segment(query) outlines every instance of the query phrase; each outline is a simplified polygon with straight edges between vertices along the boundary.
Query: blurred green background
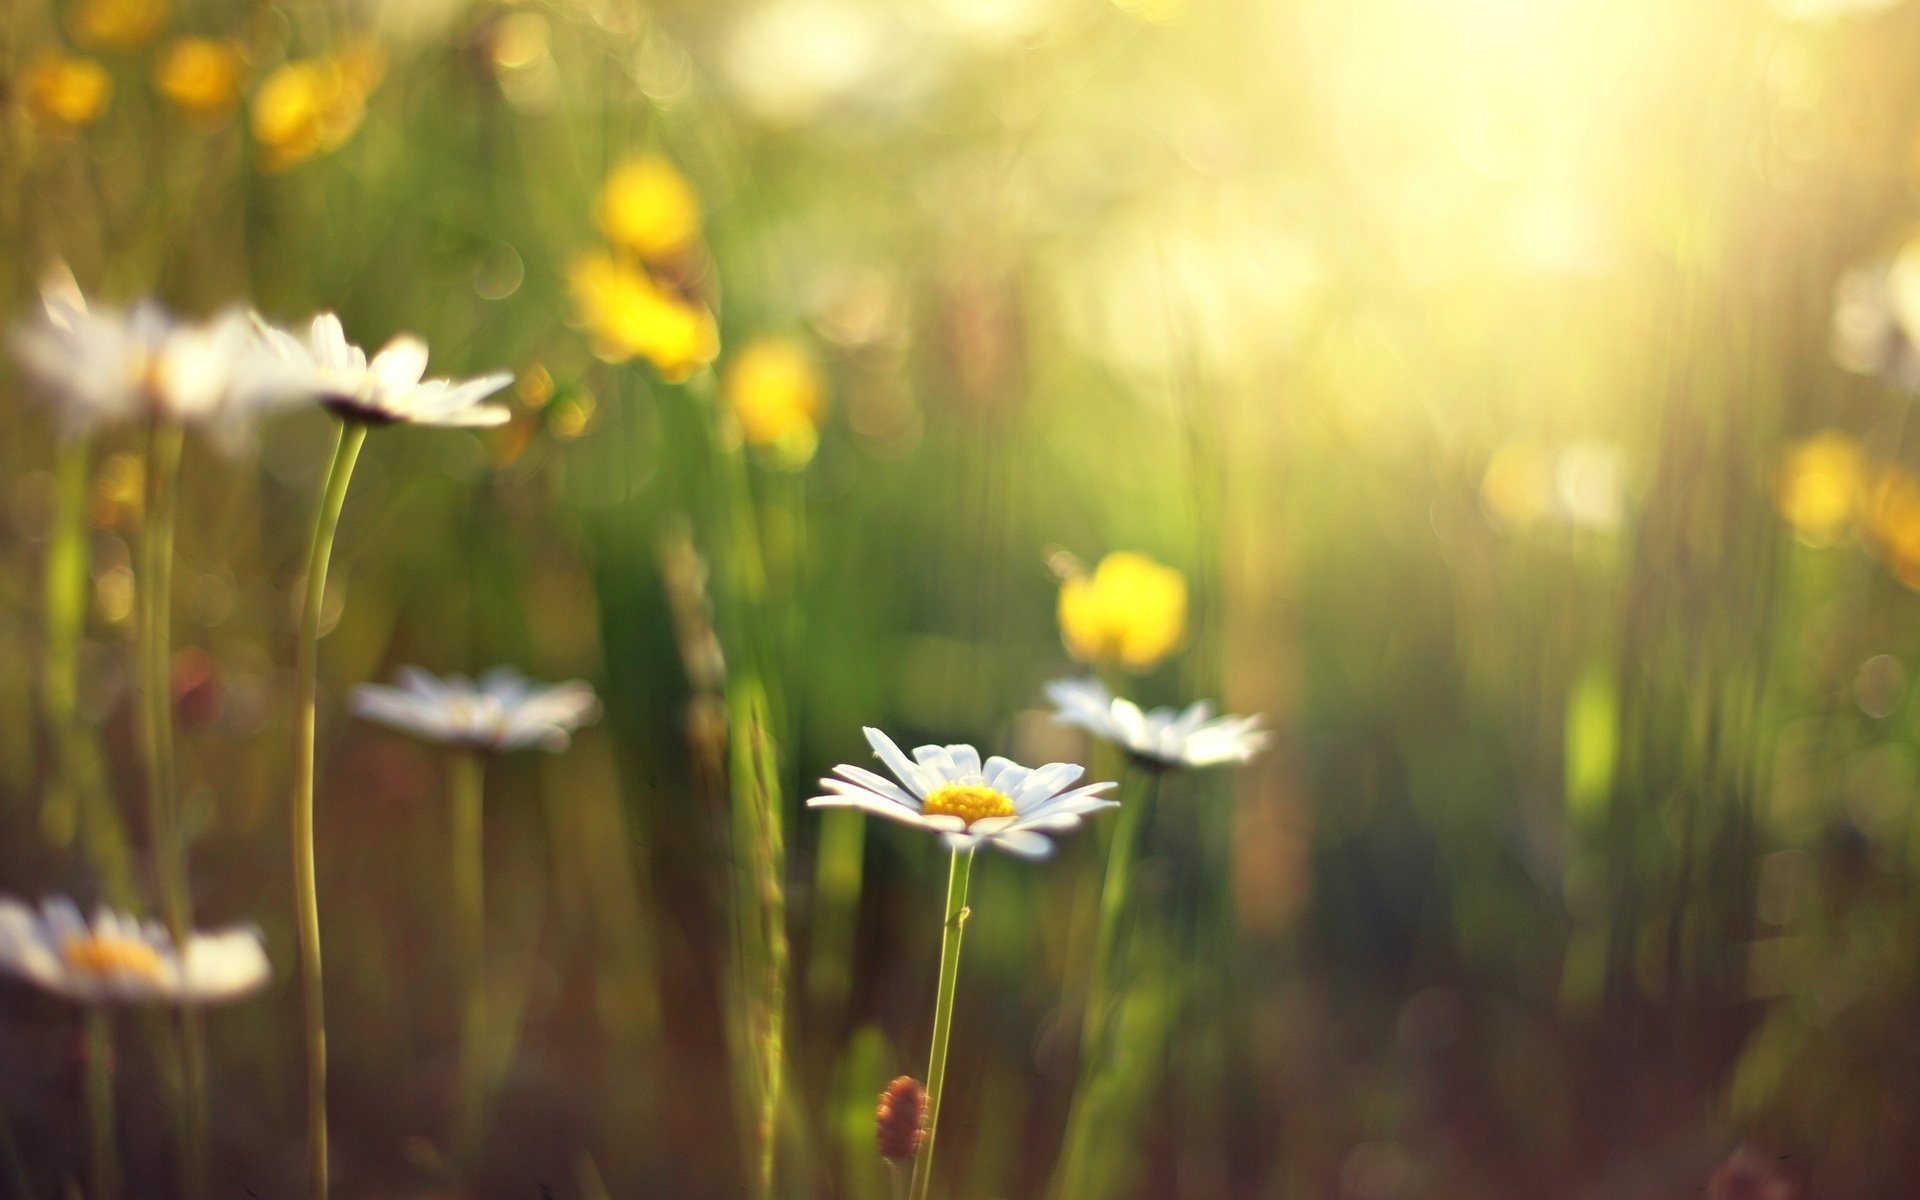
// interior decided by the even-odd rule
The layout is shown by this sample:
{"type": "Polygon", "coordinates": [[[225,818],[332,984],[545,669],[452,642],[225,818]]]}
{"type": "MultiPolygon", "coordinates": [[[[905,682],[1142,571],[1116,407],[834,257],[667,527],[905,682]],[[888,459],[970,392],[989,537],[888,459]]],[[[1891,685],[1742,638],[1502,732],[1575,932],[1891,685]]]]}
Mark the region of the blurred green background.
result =
{"type": "MultiPolygon", "coordinates": [[[[1207,697],[1266,717],[1276,742],[1251,768],[1169,780],[1138,867],[1129,1085],[1103,1150],[1111,1197],[1690,1197],[1744,1143],[1770,1197],[1886,1197],[1920,1190],[1920,810],[1910,660],[1920,656],[1920,504],[1903,504],[1909,398],[1830,353],[1836,286],[1892,260],[1890,323],[1867,368],[1906,345],[1900,249],[1920,213],[1920,8],[1884,0],[1018,0],[267,4],[214,0],[14,0],[0,18],[0,263],[12,315],[58,261],[92,294],[203,310],[239,298],[282,320],[333,307],[359,342],[423,334],[437,374],[515,369],[515,422],[487,435],[399,429],[374,438],[346,506],[323,645],[319,830],[339,1196],[744,1195],[751,1156],[728,1065],[727,969],[733,875],[703,577],[742,571],[704,496],[728,453],[689,450],[730,389],[609,347],[578,284],[605,178],[636,157],[670,164],[697,196],[701,235],[656,277],[716,315],[719,376],[759,338],[800,346],[826,397],[799,445],[745,447],[762,565],[756,663],[774,688],[791,959],[779,1195],[885,1197],[871,1132],[878,1088],[924,1066],[945,865],[935,841],[903,826],[865,829],[859,878],[818,869],[825,822],[800,804],[826,768],[869,758],[859,726],[1118,772],[1118,758],[1045,721],[1039,686],[1073,671],[1053,620],[1059,574],[1122,548],[1182,570],[1192,595],[1185,650],[1124,688],[1155,704],[1207,697]],[[505,758],[488,774],[488,954],[504,1064],[480,1171],[447,1165],[456,1015],[449,993],[447,818],[437,755],[347,716],[345,690],[406,662],[466,674],[499,663],[596,682],[607,716],[565,755],[505,758]],[[186,34],[226,50],[166,70],[186,34]]],[[[175,689],[198,921],[257,921],[282,978],[266,996],[210,1014],[216,1194],[284,1197],[304,1186],[287,830],[294,605],[328,430],[313,412],[273,421],[238,459],[189,443],[175,582],[175,689]]],[[[961,986],[937,1191],[955,1196],[1045,1196],[1066,1119],[1105,829],[1097,819],[1043,866],[983,856],[961,986]]],[[[42,581],[54,494],[54,422],[10,372],[0,460],[0,892],[99,894],[41,720],[42,581]]],[[[91,585],[79,687],[135,850],[144,845],[131,660],[142,440],[121,430],[91,448],[91,585]]],[[[67,1005],[0,988],[0,1099],[21,1183],[48,1197],[85,1174],[78,1017],[67,1005]]],[[[170,1194],[167,1094],[134,1013],[120,1022],[121,1151],[138,1196],[170,1194]]]]}

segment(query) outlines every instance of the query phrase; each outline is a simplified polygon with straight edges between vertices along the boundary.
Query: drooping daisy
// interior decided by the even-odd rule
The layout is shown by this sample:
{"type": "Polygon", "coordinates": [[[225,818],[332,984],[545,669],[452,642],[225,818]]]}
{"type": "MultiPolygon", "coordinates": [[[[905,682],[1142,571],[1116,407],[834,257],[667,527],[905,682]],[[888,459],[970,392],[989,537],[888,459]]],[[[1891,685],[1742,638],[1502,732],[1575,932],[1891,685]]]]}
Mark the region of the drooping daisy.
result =
{"type": "Polygon", "coordinates": [[[1144,711],[1128,699],[1114,696],[1105,685],[1094,679],[1054,680],[1045,690],[1055,706],[1054,721],[1079,727],[1128,751],[1132,755],[1155,767],[1201,767],[1248,762],[1265,746],[1269,734],[1258,728],[1259,716],[1224,716],[1213,719],[1211,705],[1202,700],[1182,709],[1163,707],[1144,711]]]}
{"type": "Polygon", "coordinates": [[[460,748],[489,751],[510,751],[534,746],[554,752],[567,748],[571,733],[597,718],[601,707],[590,686],[579,679],[552,685],[537,684],[512,667],[497,667],[474,681],[457,675],[443,679],[416,667],[401,667],[397,685],[361,685],[354,689],[352,701],[355,712],[364,718],[430,741],[460,748]]]}
{"type": "Polygon", "coordinates": [[[266,339],[275,356],[294,371],[301,393],[318,398],[319,402],[342,419],[367,425],[405,424],[456,427],[486,427],[504,424],[511,416],[506,406],[480,403],[513,381],[511,372],[498,372],[462,381],[423,378],[429,357],[426,343],[411,335],[397,335],[370,359],[363,349],[348,342],[337,315],[325,312],[313,318],[304,339],[279,329],[269,330],[266,339]]]}
{"type": "Polygon", "coordinates": [[[230,449],[242,441],[259,409],[298,397],[297,382],[282,363],[263,351],[261,322],[250,312],[233,307],[201,322],[181,319],[149,300],[126,309],[92,306],[76,291],[50,289],[42,295],[35,316],[15,329],[11,344],[20,363],[60,403],[66,424],[76,431],[114,422],[157,416],[203,426],[230,449]]]}
{"type": "Polygon", "coordinates": [[[1117,805],[1101,795],[1116,785],[1106,781],[1068,790],[1085,772],[1081,766],[1054,762],[1032,770],[995,755],[983,763],[972,745],[924,745],[913,750],[911,759],[882,731],[868,727],[863,730],[874,751],[899,782],[857,766],[840,764],[821,784],[828,794],[809,799],[809,807],[852,807],[941,834],[943,842],[956,853],[976,849],[983,841],[1015,855],[1037,860],[1050,856],[1054,845],[1046,835],[1076,828],[1085,814],[1117,805]]]}
{"type": "Polygon", "coordinates": [[[142,922],[102,907],[89,924],[73,901],[55,897],[44,901],[38,910],[16,900],[0,900],[0,969],[56,994],[85,1003],[118,1002],[214,1003],[237,999],[265,986],[272,973],[258,932],[242,927],[190,935],[183,951],[157,922],[142,922]]]}

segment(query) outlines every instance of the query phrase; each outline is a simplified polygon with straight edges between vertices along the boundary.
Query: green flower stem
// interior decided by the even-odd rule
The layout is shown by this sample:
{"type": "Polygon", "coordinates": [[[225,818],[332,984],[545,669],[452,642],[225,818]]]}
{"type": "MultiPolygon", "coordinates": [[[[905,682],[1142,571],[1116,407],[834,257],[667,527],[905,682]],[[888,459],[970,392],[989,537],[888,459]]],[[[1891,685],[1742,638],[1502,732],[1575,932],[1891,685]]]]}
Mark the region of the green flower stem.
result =
{"type": "MultiPolygon", "coordinates": [[[[184,443],[184,425],[178,420],[156,416],[151,425],[149,438],[139,658],[143,697],[141,728],[145,761],[153,873],[166,925],[176,945],[185,947],[191,924],[191,901],[186,862],[187,854],[176,778],[171,683],[171,603],[179,473],[184,443]]],[[[205,1195],[207,1106],[204,1022],[196,1007],[183,1004],[178,1015],[182,1034],[184,1095],[179,1112],[183,1193],[191,1200],[205,1195]]]]}
{"type": "Polygon", "coordinates": [[[113,1044],[111,1015],[103,1005],[93,1004],[87,1007],[86,1018],[87,1094],[91,1151],[91,1178],[93,1200],[117,1200],[121,1191],[116,1141],[112,1064],[113,1044]]]}
{"type": "Polygon", "coordinates": [[[736,675],[729,689],[731,807],[736,858],[740,860],[737,907],[744,943],[739,949],[746,999],[749,1042],[759,1051],[755,1065],[755,1124],[759,1152],[754,1193],[763,1200],[773,1197],[784,1077],[784,1023],[789,954],[784,887],[785,847],[779,776],[769,722],[766,692],[755,674],[736,675]]]}
{"type": "Polygon", "coordinates": [[[315,707],[318,640],[331,549],[353,469],[368,432],[365,424],[342,422],[315,519],[307,562],[297,661],[295,743],[295,779],[291,817],[296,912],[308,1086],[308,1144],[311,1196],[322,1200],[328,1195],[328,1156],[326,1098],[326,1044],[314,840],[315,707]]]}
{"type": "Polygon", "coordinates": [[[914,1163],[910,1200],[926,1200],[929,1192],[939,1113],[943,1092],[964,925],[969,914],[966,903],[974,850],[955,851],[951,857],[930,1057],[926,1088],[926,1119],[924,1139],[914,1163]]]}
{"type": "Polygon", "coordinates": [[[1127,782],[1133,795],[1120,808],[1112,829],[1107,867],[1104,875],[1087,1000],[1083,1011],[1079,1076],[1070,1110],[1053,1194],[1061,1197],[1080,1196],[1079,1180],[1098,1121],[1099,1096],[1111,1064],[1112,1021],[1124,997],[1125,985],[1115,961],[1120,957],[1120,937],[1127,911],[1132,870],[1140,834],[1149,810],[1156,804],[1163,770],[1136,765],[1130,768],[1127,782]]]}
{"type": "MultiPolygon", "coordinates": [[[[45,563],[43,583],[44,641],[41,696],[46,718],[58,745],[76,725],[78,693],[78,649],[85,622],[89,560],[86,515],[90,442],[82,437],[65,437],[58,444],[54,469],[55,511],[45,563]]],[[[43,828],[56,842],[64,843],[79,824],[79,793],[71,766],[61,755],[61,786],[48,790],[41,817],[43,828]]]]}
{"type": "Polygon", "coordinates": [[[460,751],[450,756],[448,786],[452,812],[451,852],[456,948],[463,980],[459,1054],[461,1100],[456,1143],[461,1160],[469,1166],[480,1145],[485,1102],[487,1021],[484,920],[484,759],[477,751],[460,751]]]}

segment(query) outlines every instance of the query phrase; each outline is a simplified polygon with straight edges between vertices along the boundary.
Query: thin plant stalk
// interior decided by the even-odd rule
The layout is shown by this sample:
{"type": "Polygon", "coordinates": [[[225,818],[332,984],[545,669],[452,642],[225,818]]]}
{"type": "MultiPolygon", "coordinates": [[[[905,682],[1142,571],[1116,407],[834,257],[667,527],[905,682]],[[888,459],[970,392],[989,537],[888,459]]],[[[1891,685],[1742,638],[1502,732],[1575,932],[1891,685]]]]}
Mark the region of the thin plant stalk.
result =
{"type": "Polygon", "coordinates": [[[295,743],[295,787],[292,795],[291,818],[296,913],[308,1089],[308,1147],[311,1196],[323,1200],[328,1195],[328,1136],[326,1106],[326,1043],[314,841],[315,708],[318,640],[331,550],[352,471],[367,434],[367,425],[342,421],[316,516],[308,555],[297,655],[295,743]]]}
{"type": "Polygon", "coordinates": [[[1079,1076],[1071,1105],[1054,1190],[1055,1196],[1078,1196],[1081,1192],[1079,1177],[1089,1151],[1089,1140],[1100,1123],[1097,1109],[1103,1081],[1112,1064],[1112,1021],[1126,989],[1115,961],[1120,957],[1120,939],[1128,908],[1131,875],[1139,838],[1147,814],[1157,801],[1162,770],[1134,765],[1128,773],[1133,797],[1121,805],[1112,828],[1107,867],[1104,873],[1087,1000],[1082,1017],[1079,1076]]]}
{"type": "Polygon", "coordinates": [[[767,697],[757,676],[737,676],[729,689],[732,759],[730,772],[735,854],[741,861],[738,902],[745,945],[741,947],[750,1042],[756,1048],[754,1114],[758,1154],[754,1193],[763,1200],[773,1197],[784,1077],[784,1022],[789,953],[785,924],[784,864],[785,853],[778,769],[768,722],[767,697]]]}
{"type": "Polygon", "coordinates": [[[456,950],[463,978],[459,1055],[460,1107],[456,1142],[461,1160],[470,1166],[479,1146],[485,1105],[487,1020],[484,921],[484,760],[478,751],[460,751],[452,755],[448,764],[452,825],[451,837],[453,902],[457,921],[456,950]]]}
{"type": "MultiPolygon", "coordinates": [[[[154,877],[164,921],[176,945],[185,946],[191,923],[191,903],[186,861],[186,843],[177,788],[171,688],[171,602],[179,475],[185,432],[181,421],[156,415],[150,428],[144,539],[143,612],[140,627],[140,675],[143,683],[142,728],[154,877]]],[[[194,1005],[182,1005],[178,1012],[181,1034],[184,1094],[179,1116],[182,1147],[180,1164],[184,1194],[191,1200],[204,1196],[207,1122],[205,1037],[202,1016],[194,1005]]]]}
{"type": "Polygon", "coordinates": [[[964,926],[969,913],[966,903],[974,850],[955,851],[951,856],[926,1092],[926,1120],[923,1142],[914,1163],[910,1200],[927,1200],[931,1182],[931,1171],[944,1086],[953,1011],[964,926]]]}
{"type": "Polygon", "coordinates": [[[116,1139],[115,1104],[112,1076],[113,1037],[111,1016],[104,1006],[92,1003],[86,1010],[87,1095],[91,1157],[91,1182],[94,1200],[117,1200],[121,1191],[116,1139]]]}

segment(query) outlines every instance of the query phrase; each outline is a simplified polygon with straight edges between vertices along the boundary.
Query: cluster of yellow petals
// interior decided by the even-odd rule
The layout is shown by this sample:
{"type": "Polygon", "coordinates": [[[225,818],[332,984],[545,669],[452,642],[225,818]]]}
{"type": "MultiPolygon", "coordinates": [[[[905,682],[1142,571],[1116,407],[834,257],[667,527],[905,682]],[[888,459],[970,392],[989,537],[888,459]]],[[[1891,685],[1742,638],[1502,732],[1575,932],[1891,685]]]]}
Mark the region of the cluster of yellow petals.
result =
{"type": "Polygon", "coordinates": [[[1074,576],[1063,581],[1059,594],[1058,619],[1065,647],[1076,660],[1088,663],[1117,663],[1133,672],[1149,671],[1177,649],[1185,638],[1187,587],[1182,573],[1135,552],[1114,552],[1102,559],[1091,575],[1074,576]]]}
{"type": "Polygon", "coordinates": [[[641,267],[604,253],[590,253],[576,258],[570,273],[570,286],[582,321],[593,338],[596,355],[613,363],[637,357],[646,359],[669,381],[682,381],[717,357],[719,345],[716,323],[704,306],[681,297],[661,286],[641,267]]]}
{"type": "Polygon", "coordinates": [[[723,395],[746,443],[769,452],[787,466],[803,466],[812,459],[818,444],[818,425],[826,404],[826,393],[817,360],[803,343],[791,337],[766,337],[753,341],[731,359],[723,375],[723,395]]]}
{"type": "Polygon", "coordinates": [[[85,46],[121,51],[132,50],[151,40],[161,29],[168,15],[168,7],[164,0],[81,0],[70,9],[67,26],[75,41],[85,46]]]}
{"type": "Polygon", "coordinates": [[[36,57],[23,74],[23,92],[27,106],[37,119],[58,132],[71,132],[93,123],[105,112],[112,95],[111,79],[103,67],[90,59],[48,50],[36,57]]]}
{"type": "Polygon", "coordinates": [[[159,54],[154,67],[154,85],[159,94],[196,124],[211,125],[222,121],[237,105],[246,76],[245,60],[237,44],[228,40],[186,35],[173,41],[159,54]]]}
{"type": "Polygon", "coordinates": [[[1825,431],[1798,442],[1788,450],[1777,477],[1777,501],[1782,515],[1802,543],[1826,548],[1856,535],[1904,586],[1920,591],[1920,477],[1902,465],[1877,461],[1856,439],[1838,431],[1825,431]]]}
{"type": "Polygon", "coordinates": [[[251,124],[253,135],[262,148],[262,167],[269,171],[284,171],[316,155],[332,151],[350,139],[363,118],[365,101],[384,73],[384,57],[377,47],[363,42],[334,55],[287,62],[267,76],[253,98],[251,124]]]}
{"type": "Polygon", "coordinates": [[[646,155],[628,161],[615,168],[601,185],[596,206],[599,224],[606,237],[614,245],[650,263],[666,263],[682,257],[697,245],[701,229],[700,204],[694,189],[671,163],[656,155],[646,155]]]}

